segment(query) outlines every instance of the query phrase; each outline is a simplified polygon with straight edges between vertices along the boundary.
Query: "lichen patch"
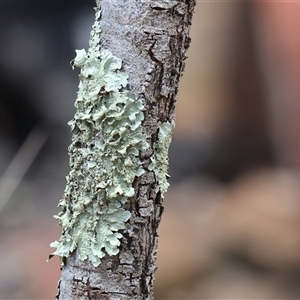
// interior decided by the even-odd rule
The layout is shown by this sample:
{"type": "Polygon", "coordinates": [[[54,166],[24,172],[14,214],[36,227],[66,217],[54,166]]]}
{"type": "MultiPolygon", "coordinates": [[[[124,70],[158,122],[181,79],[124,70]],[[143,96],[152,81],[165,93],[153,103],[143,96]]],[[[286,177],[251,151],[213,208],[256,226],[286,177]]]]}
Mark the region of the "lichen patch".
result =
{"type": "Polygon", "coordinates": [[[100,30],[97,18],[101,18],[99,5],[96,9],[96,20],[91,33],[90,46],[88,53],[84,50],[76,50],[76,57],[73,62],[73,67],[81,68],[79,88],[75,104],[76,112],[73,120],[69,122],[72,133],[72,142],[69,148],[70,166],[71,170],[67,178],[67,183],[63,197],[58,205],[63,209],[56,217],[62,229],[62,234],[59,240],[50,245],[57,250],[52,254],[67,258],[76,248],[81,260],[90,260],[94,266],[98,266],[105,255],[116,255],[119,251],[120,239],[123,235],[118,231],[125,228],[125,222],[129,220],[131,213],[123,208],[128,198],[134,196],[134,190],[132,186],[134,179],[144,173],[139,157],[139,152],[147,149],[146,137],[142,133],[141,124],[144,118],[142,101],[126,89],[128,75],[121,71],[122,61],[107,50],[99,52],[99,38],[100,30]]]}
{"type": "Polygon", "coordinates": [[[173,121],[171,122],[163,122],[165,123],[158,122],[158,140],[154,144],[154,153],[151,157],[151,162],[148,168],[150,171],[154,171],[158,184],[156,190],[156,192],[160,191],[163,198],[169,186],[168,180],[168,169],[169,165],[168,152],[169,148],[172,138],[172,133],[175,127],[175,122],[173,121]]]}

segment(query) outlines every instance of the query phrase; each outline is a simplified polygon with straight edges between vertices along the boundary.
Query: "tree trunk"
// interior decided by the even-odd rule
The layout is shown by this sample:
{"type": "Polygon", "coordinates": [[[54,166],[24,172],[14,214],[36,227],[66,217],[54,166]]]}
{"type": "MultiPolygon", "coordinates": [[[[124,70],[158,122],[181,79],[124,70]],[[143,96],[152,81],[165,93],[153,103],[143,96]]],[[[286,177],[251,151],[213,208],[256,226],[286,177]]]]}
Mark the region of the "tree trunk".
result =
{"type": "Polygon", "coordinates": [[[89,52],[78,50],[73,65],[81,68],[79,91],[76,104],[77,111],[74,118],[70,123],[72,130],[72,143],[69,149],[71,171],[67,179],[67,185],[64,196],[60,203],[62,211],[57,217],[62,228],[62,238],[51,245],[57,248],[55,254],[63,258],[62,274],[57,299],[153,299],[152,293],[158,240],[158,228],[163,210],[162,199],[167,186],[168,149],[174,122],[174,111],[177,98],[178,84],[184,68],[185,55],[190,43],[189,31],[195,0],[97,0],[96,19],[91,35],[89,52]]]}

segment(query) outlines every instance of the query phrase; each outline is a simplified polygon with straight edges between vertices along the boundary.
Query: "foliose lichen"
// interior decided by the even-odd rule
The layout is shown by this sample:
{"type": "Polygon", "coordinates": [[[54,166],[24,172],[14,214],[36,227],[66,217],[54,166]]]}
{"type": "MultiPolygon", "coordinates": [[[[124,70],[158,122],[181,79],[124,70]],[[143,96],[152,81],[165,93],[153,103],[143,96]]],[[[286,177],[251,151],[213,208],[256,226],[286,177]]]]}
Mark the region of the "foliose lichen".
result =
{"type": "Polygon", "coordinates": [[[158,123],[158,140],[154,144],[154,153],[151,157],[151,162],[148,168],[151,172],[153,170],[156,176],[156,179],[158,183],[156,190],[156,192],[160,191],[163,198],[169,186],[169,184],[167,180],[169,176],[168,175],[168,169],[169,165],[168,152],[169,148],[172,138],[172,133],[175,127],[175,121],[170,122],[158,123]]]}
{"type": "Polygon", "coordinates": [[[63,197],[58,205],[63,209],[56,217],[62,229],[62,234],[59,240],[50,245],[57,250],[52,254],[62,257],[67,257],[77,248],[80,260],[90,259],[94,266],[98,266],[105,254],[114,255],[119,252],[120,239],[122,235],[119,230],[125,228],[125,223],[132,215],[122,207],[129,197],[134,196],[134,190],[132,186],[134,179],[144,173],[139,157],[139,152],[145,150],[148,146],[146,139],[142,132],[141,126],[144,116],[142,111],[143,107],[142,101],[126,89],[128,75],[120,71],[122,64],[121,59],[114,56],[107,50],[100,52],[99,47],[100,40],[99,36],[100,0],[96,9],[96,20],[91,34],[89,51],[76,50],[77,54],[72,66],[81,68],[79,88],[75,104],[76,112],[73,120],[69,122],[72,133],[72,142],[69,148],[70,166],[71,170],[67,178],[67,183],[63,197]]]}
{"type": "MultiPolygon", "coordinates": [[[[142,100],[126,89],[128,75],[120,70],[122,66],[122,61],[107,50],[99,51],[100,31],[99,20],[101,16],[100,0],[96,0],[96,18],[91,33],[89,50],[76,50],[76,56],[72,63],[72,67],[77,67],[81,69],[79,77],[79,89],[75,103],[76,111],[74,118],[69,123],[72,133],[72,142],[69,148],[70,171],[63,197],[60,201],[61,212],[56,216],[62,229],[62,234],[59,240],[50,244],[57,250],[51,255],[67,257],[77,249],[80,260],[90,260],[94,266],[98,266],[105,255],[116,255],[119,251],[120,239],[123,235],[118,231],[125,228],[125,223],[131,217],[131,213],[123,208],[128,198],[133,197],[135,192],[132,186],[133,181],[145,172],[139,157],[140,152],[149,148],[146,137],[142,132],[142,122],[144,118],[142,100]]],[[[155,192],[161,191],[162,197],[169,185],[167,181],[168,161],[168,151],[175,122],[158,123],[158,139],[154,144],[154,150],[148,170],[154,171],[158,185],[155,192]]]]}

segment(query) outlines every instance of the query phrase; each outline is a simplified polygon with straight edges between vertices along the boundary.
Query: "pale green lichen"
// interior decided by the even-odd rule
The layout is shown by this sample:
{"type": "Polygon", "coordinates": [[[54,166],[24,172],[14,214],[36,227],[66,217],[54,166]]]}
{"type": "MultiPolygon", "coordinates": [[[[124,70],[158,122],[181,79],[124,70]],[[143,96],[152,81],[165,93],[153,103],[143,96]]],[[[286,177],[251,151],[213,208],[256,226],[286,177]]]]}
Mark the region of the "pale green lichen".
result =
{"type": "Polygon", "coordinates": [[[160,191],[162,196],[168,190],[169,184],[167,180],[169,176],[168,175],[168,168],[169,164],[168,153],[169,148],[172,138],[172,133],[175,126],[174,120],[171,122],[158,123],[158,140],[154,144],[154,153],[151,158],[151,162],[148,169],[152,171],[153,170],[156,176],[156,179],[158,183],[156,190],[156,192],[160,191]]]}
{"type": "Polygon", "coordinates": [[[107,50],[99,51],[99,36],[100,30],[98,20],[101,14],[98,0],[96,11],[96,19],[91,35],[89,51],[81,50],[76,50],[77,55],[72,65],[81,69],[78,95],[75,104],[77,110],[73,120],[69,122],[72,130],[72,142],[69,148],[70,164],[71,170],[67,178],[67,183],[63,197],[59,204],[63,209],[56,217],[62,227],[62,234],[60,240],[50,244],[57,250],[52,254],[67,258],[76,248],[81,260],[89,259],[97,267],[105,254],[114,255],[118,253],[119,240],[122,236],[119,230],[125,228],[125,223],[132,215],[122,207],[126,202],[128,198],[134,195],[132,184],[135,178],[144,173],[139,157],[139,152],[147,148],[146,138],[142,133],[141,126],[144,116],[142,111],[143,107],[142,101],[125,89],[128,75],[120,71],[122,61],[107,50]]]}

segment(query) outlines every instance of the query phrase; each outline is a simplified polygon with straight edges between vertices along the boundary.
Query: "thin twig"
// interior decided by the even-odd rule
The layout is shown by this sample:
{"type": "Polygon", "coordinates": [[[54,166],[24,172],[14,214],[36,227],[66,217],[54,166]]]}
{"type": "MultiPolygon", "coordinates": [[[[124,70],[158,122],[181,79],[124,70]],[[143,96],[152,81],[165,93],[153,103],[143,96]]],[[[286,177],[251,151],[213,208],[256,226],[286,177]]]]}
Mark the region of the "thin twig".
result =
{"type": "Polygon", "coordinates": [[[33,128],[20,148],[9,165],[0,179],[0,214],[8,202],[25,175],[48,138],[50,132],[46,130],[39,124],[37,124],[33,128]]]}

